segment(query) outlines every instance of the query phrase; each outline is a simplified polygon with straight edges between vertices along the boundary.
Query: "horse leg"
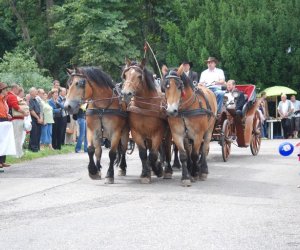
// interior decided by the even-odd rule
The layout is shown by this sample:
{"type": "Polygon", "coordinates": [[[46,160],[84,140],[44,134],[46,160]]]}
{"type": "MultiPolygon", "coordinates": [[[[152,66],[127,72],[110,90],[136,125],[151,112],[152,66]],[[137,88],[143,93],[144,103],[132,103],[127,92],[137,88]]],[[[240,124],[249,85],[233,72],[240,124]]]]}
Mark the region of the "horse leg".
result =
{"type": "Polygon", "coordinates": [[[117,150],[121,136],[119,131],[116,131],[113,135],[111,139],[111,148],[109,152],[109,156],[110,160],[109,166],[105,179],[105,183],[108,184],[113,184],[114,182],[114,164],[117,157],[117,150]]]}
{"type": "MultiPolygon", "coordinates": [[[[192,167],[191,170],[192,181],[194,181],[198,180],[199,176],[199,175],[201,172],[199,164],[199,156],[200,150],[199,152],[201,142],[198,140],[194,140],[193,146],[191,154],[192,167]]],[[[200,138],[202,138],[201,136],[200,138]]]]}
{"type": "Polygon", "coordinates": [[[88,150],[89,162],[88,166],[89,176],[90,178],[95,180],[100,179],[101,179],[101,174],[98,170],[93,157],[95,153],[95,147],[93,146],[88,146],[88,150]]]}
{"type": "Polygon", "coordinates": [[[129,129],[127,128],[123,130],[121,140],[120,142],[121,146],[121,161],[119,166],[118,175],[121,176],[126,176],[127,163],[126,162],[126,152],[128,144],[129,136],[129,129]]]}
{"type": "Polygon", "coordinates": [[[144,184],[150,184],[151,182],[151,170],[147,161],[147,150],[146,148],[139,145],[138,147],[139,151],[139,156],[142,162],[142,172],[140,178],[141,183],[144,184]]]}
{"type": "Polygon", "coordinates": [[[184,143],[183,142],[184,138],[183,138],[179,135],[175,135],[177,134],[173,135],[173,139],[177,146],[179,150],[179,155],[182,167],[182,176],[181,183],[182,181],[182,186],[186,187],[191,185],[190,175],[187,167],[187,163],[188,155],[184,147],[184,143]]]}
{"type": "Polygon", "coordinates": [[[202,179],[203,181],[207,179],[208,171],[208,167],[206,158],[209,150],[209,145],[211,138],[211,133],[209,130],[204,136],[204,140],[201,146],[200,151],[201,151],[200,166],[201,171],[199,175],[201,181],[202,179]]]}
{"type": "MultiPolygon", "coordinates": [[[[88,165],[89,177],[94,180],[101,179],[101,174],[100,170],[96,165],[94,159],[94,155],[96,152],[96,156],[98,156],[99,155],[98,150],[96,138],[94,138],[94,134],[92,130],[89,128],[90,122],[90,120],[88,120],[87,123],[87,135],[88,149],[89,163],[88,165]],[[95,147],[94,145],[96,145],[96,149],[95,147]]],[[[97,164],[98,162],[99,157],[97,157],[97,164]]]]}
{"type": "Polygon", "coordinates": [[[168,130],[165,141],[164,146],[165,153],[165,157],[166,163],[164,171],[164,179],[170,179],[172,178],[173,170],[171,164],[171,153],[172,139],[172,135],[170,130],[168,130]]]}
{"type": "Polygon", "coordinates": [[[187,155],[187,167],[189,172],[191,172],[193,168],[193,163],[191,157],[191,147],[190,140],[186,137],[185,137],[183,142],[184,144],[185,151],[187,155]]]}
{"type": "Polygon", "coordinates": [[[174,161],[172,167],[173,168],[175,168],[180,169],[181,167],[178,155],[178,149],[176,145],[174,143],[174,161]]]}

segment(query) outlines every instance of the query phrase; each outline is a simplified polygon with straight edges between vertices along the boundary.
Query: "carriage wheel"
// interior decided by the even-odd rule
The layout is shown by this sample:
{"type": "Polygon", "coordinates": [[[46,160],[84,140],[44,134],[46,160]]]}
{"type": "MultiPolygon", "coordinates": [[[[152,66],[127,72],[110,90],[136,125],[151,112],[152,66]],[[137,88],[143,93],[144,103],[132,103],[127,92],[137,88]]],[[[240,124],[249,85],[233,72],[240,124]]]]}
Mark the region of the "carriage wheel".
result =
{"type": "Polygon", "coordinates": [[[228,120],[226,119],[223,123],[221,135],[221,140],[222,152],[222,156],[225,163],[228,159],[230,154],[231,147],[231,143],[229,139],[228,139],[230,135],[230,126],[228,120]]]}
{"type": "Polygon", "coordinates": [[[260,149],[261,141],[261,121],[259,115],[256,113],[253,123],[253,128],[251,141],[250,146],[251,151],[252,155],[256,156],[258,153],[260,149]]]}
{"type": "Polygon", "coordinates": [[[130,155],[133,153],[135,146],[135,142],[131,139],[129,139],[128,145],[127,154],[130,155]]]}

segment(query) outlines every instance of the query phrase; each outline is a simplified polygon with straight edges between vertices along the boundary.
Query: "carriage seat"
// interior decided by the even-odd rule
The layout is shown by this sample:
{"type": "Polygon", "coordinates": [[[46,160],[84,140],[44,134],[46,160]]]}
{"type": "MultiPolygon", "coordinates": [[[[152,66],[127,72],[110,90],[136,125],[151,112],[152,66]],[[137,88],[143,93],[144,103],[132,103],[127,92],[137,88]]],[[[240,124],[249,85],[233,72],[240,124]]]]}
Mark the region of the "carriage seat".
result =
{"type": "Polygon", "coordinates": [[[256,96],[255,85],[250,84],[248,85],[236,85],[236,87],[239,91],[243,92],[245,97],[246,103],[244,104],[242,112],[244,116],[249,108],[253,105],[256,99],[256,96]]]}

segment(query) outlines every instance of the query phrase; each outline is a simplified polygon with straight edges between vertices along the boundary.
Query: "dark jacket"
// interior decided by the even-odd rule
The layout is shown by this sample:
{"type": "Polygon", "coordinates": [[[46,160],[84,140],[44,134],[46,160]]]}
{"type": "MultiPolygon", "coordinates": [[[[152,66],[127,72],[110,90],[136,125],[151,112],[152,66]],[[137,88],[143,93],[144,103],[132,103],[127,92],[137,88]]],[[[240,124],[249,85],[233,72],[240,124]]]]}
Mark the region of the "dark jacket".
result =
{"type": "Polygon", "coordinates": [[[245,98],[244,93],[239,91],[235,89],[234,92],[238,93],[238,97],[236,99],[236,110],[241,110],[242,112],[243,108],[243,107],[246,102],[245,98]]]}
{"type": "Polygon", "coordinates": [[[199,83],[198,82],[198,76],[197,72],[195,72],[191,70],[190,69],[188,76],[192,81],[193,82],[199,83]]]}

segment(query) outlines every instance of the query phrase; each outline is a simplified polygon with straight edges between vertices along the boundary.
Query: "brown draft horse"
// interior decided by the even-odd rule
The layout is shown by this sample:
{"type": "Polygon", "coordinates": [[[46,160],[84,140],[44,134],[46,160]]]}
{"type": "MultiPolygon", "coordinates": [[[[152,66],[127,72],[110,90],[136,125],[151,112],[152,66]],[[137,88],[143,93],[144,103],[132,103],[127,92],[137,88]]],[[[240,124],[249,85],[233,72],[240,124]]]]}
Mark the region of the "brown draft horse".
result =
{"type": "Polygon", "coordinates": [[[172,169],[170,164],[171,156],[170,148],[171,142],[171,135],[165,113],[161,110],[164,97],[160,90],[156,87],[152,72],[151,74],[145,67],[145,59],[139,64],[126,59],[126,64],[122,76],[124,80],[122,91],[123,97],[131,99],[131,101],[128,106],[129,116],[129,124],[132,136],[139,149],[139,155],[142,162],[142,172],[140,177],[141,183],[146,184],[151,183],[151,168],[158,177],[161,177],[163,173],[162,162],[158,162],[158,151],[165,137],[164,149],[166,161],[166,165],[164,173],[164,178],[172,178],[172,169]],[[149,157],[147,154],[149,149],[149,157]]]}
{"type": "Polygon", "coordinates": [[[182,166],[182,186],[191,186],[191,179],[195,180],[199,178],[203,180],[207,179],[208,170],[206,158],[209,149],[209,145],[216,120],[217,104],[214,93],[204,87],[194,87],[190,79],[183,74],[183,66],[180,66],[177,72],[175,71],[171,71],[164,77],[163,86],[165,90],[166,102],[166,110],[169,115],[168,120],[171,129],[173,140],[178,148],[180,155],[180,159],[182,166]],[[186,143],[186,137],[192,142],[192,147],[190,155],[186,143]],[[188,169],[188,164],[186,164],[190,157],[192,164],[191,169],[188,169]]]}
{"type": "Polygon", "coordinates": [[[101,179],[101,164],[100,164],[102,152],[101,141],[104,137],[111,141],[111,148],[109,152],[110,162],[106,177],[106,183],[110,184],[114,183],[114,165],[117,159],[121,158],[119,175],[126,175],[126,166],[125,153],[127,148],[129,128],[128,127],[128,115],[119,95],[118,90],[109,75],[108,75],[100,69],[96,67],[81,67],[69,72],[69,81],[68,79],[69,90],[66,99],[65,108],[70,114],[74,114],[78,113],[79,108],[82,103],[88,102],[88,108],[86,112],[87,132],[89,163],[88,167],[89,175],[92,179],[101,179]],[[96,165],[94,161],[94,153],[96,157],[96,165]]]}

